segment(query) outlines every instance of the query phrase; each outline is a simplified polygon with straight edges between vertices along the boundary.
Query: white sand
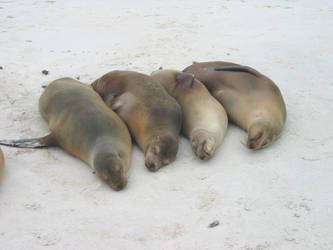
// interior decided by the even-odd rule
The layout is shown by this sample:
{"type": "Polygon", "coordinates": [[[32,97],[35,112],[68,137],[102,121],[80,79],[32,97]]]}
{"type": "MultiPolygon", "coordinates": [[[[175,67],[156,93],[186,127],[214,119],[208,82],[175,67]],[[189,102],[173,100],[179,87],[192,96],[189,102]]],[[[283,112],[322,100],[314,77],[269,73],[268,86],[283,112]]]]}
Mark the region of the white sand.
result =
{"type": "Polygon", "coordinates": [[[0,77],[0,139],[30,138],[47,134],[49,129],[38,113],[38,99],[43,90],[41,86],[57,78],[65,76],[78,77],[85,82],[90,82],[110,70],[127,69],[148,73],[160,67],[182,69],[193,61],[220,60],[231,61],[251,66],[273,79],[281,89],[287,105],[288,121],[280,139],[267,149],[253,152],[241,145],[246,133],[235,126],[229,126],[225,140],[214,158],[207,163],[196,159],[187,140],[182,138],[177,161],[156,173],[146,171],[142,152],[134,148],[128,186],[124,191],[115,192],[100,181],[85,164],[56,148],[31,150],[2,147],[6,158],[6,167],[0,186],[0,250],[41,249],[150,249],[180,250],[261,249],[333,249],[333,142],[333,2],[329,0],[311,1],[301,0],[182,1],[178,0],[158,1],[149,0],[95,1],[64,0],[60,1],[17,0],[0,1],[0,77]],[[214,228],[207,227],[213,220],[219,220],[220,225],[214,228]],[[40,72],[45,69],[51,72],[46,76],[40,72]]]}

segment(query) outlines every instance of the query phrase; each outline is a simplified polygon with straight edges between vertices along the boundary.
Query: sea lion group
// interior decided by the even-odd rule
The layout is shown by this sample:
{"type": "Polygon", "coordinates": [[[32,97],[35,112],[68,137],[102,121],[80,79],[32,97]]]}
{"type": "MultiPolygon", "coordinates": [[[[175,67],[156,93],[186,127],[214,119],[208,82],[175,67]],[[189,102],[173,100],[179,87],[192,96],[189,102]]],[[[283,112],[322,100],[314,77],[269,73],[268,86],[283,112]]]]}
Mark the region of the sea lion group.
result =
{"type": "MultiPolygon", "coordinates": [[[[161,69],[152,72],[151,76],[132,71],[112,71],[95,80],[90,86],[70,78],[57,79],[48,85],[39,100],[39,109],[42,116],[49,124],[50,134],[41,138],[17,140],[0,140],[1,145],[17,147],[36,148],[52,146],[60,146],[67,152],[87,163],[102,180],[115,190],[122,190],[128,184],[126,175],[131,161],[132,136],[144,154],[146,167],[152,172],[176,160],[180,132],[189,139],[194,153],[203,160],[208,160],[222,142],[227,130],[228,119],[248,132],[247,146],[251,149],[258,149],[269,146],[278,136],[282,130],[286,120],[286,108],[279,88],[267,77],[249,67],[226,62],[205,62],[195,63],[182,71],[161,69]]],[[[0,149],[0,178],[3,170],[3,156],[0,149]]]]}

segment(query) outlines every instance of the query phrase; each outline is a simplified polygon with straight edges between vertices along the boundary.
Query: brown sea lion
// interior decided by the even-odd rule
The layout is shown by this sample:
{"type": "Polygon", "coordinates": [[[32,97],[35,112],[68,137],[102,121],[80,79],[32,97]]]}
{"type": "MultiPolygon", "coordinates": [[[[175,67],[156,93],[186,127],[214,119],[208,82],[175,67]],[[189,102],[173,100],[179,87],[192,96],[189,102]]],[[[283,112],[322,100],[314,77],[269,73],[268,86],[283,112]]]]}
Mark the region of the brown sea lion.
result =
{"type": "Polygon", "coordinates": [[[178,149],[179,134],[181,127],[181,108],[174,98],[171,97],[160,84],[156,83],[150,76],[132,71],[111,71],[92,83],[93,89],[102,96],[107,105],[119,115],[124,120],[137,143],[145,155],[145,164],[148,169],[152,171],[156,171],[163,166],[168,164],[175,160],[178,149]]]}
{"type": "Polygon", "coordinates": [[[0,147],[0,180],[1,178],[3,173],[4,167],[4,156],[2,151],[0,147]]]}
{"type": "Polygon", "coordinates": [[[127,179],[126,174],[130,166],[131,152],[131,138],[128,129],[121,119],[113,112],[108,108],[98,94],[89,86],[70,78],[63,78],[54,81],[49,84],[41,96],[39,102],[39,109],[42,116],[48,123],[51,133],[44,137],[32,139],[9,141],[0,140],[0,144],[9,146],[33,148],[44,147],[55,145],[59,146],[72,155],[82,160],[92,167],[96,174],[112,188],[115,190],[119,190],[125,187],[127,183],[127,179]]]}
{"type": "Polygon", "coordinates": [[[212,96],[206,88],[199,80],[195,79],[193,74],[185,73],[175,70],[158,70],[151,73],[152,78],[161,84],[166,89],[168,93],[176,99],[182,108],[183,119],[182,132],[191,141],[192,149],[197,156],[204,160],[208,160],[215,151],[217,147],[221,144],[226,132],[228,121],[227,115],[221,104],[212,96]]]}
{"type": "Polygon", "coordinates": [[[183,70],[184,72],[193,73],[199,80],[203,82],[213,96],[223,105],[227,112],[229,119],[248,132],[247,146],[252,149],[258,149],[269,146],[277,137],[283,129],[286,119],[286,109],[284,101],[279,88],[267,77],[255,70],[249,67],[227,62],[220,62],[208,62],[196,63],[183,70]]]}

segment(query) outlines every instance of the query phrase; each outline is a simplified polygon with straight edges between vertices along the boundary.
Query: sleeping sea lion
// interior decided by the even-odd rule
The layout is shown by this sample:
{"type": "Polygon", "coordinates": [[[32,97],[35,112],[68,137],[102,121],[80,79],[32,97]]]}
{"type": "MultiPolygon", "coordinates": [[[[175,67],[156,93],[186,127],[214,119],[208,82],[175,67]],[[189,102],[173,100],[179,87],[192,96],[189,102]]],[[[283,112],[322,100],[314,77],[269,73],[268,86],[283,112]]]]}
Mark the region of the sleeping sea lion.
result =
{"type": "Polygon", "coordinates": [[[98,94],[94,91],[90,87],[70,78],[64,78],[53,81],[49,84],[41,96],[39,102],[39,109],[42,116],[48,123],[51,133],[45,137],[13,141],[9,140],[1,140],[0,144],[10,146],[32,148],[46,147],[54,145],[58,145],[70,154],[82,160],[92,167],[96,174],[112,188],[115,190],[119,190],[125,187],[127,183],[127,179],[126,174],[130,166],[131,150],[131,138],[128,130],[126,126],[118,116],[108,108],[98,94]]]}
{"type": "Polygon", "coordinates": [[[258,149],[269,146],[277,137],[283,129],[286,119],[286,109],[284,101],[279,88],[267,77],[255,70],[249,67],[227,62],[204,62],[200,63],[195,63],[182,71],[192,73],[202,82],[203,82],[213,96],[223,105],[227,112],[229,119],[248,132],[247,146],[252,149],[258,149]]]}
{"type": "Polygon", "coordinates": [[[156,83],[150,76],[132,71],[111,71],[92,83],[93,89],[102,96],[107,105],[119,115],[124,120],[135,140],[145,155],[145,165],[151,171],[156,171],[163,166],[169,164],[175,160],[178,149],[179,134],[181,127],[181,108],[174,98],[171,97],[160,84],[156,83]]]}
{"type": "Polygon", "coordinates": [[[212,155],[217,147],[221,144],[226,132],[228,121],[227,115],[221,104],[212,96],[206,88],[199,80],[195,79],[193,74],[185,73],[175,70],[158,70],[151,74],[152,78],[161,83],[168,93],[176,99],[182,108],[183,118],[182,133],[191,141],[192,149],[197,156],[204,160],[208,160],[212,155]]]}

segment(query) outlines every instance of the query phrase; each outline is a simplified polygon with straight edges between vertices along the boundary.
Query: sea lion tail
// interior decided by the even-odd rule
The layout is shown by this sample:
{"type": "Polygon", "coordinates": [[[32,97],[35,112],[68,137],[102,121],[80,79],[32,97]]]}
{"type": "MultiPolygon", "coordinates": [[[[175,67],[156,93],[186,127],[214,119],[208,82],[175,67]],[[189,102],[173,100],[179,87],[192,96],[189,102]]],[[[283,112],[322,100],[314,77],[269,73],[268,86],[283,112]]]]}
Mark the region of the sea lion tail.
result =
{"type": "Polygon", "coordinates": [[[28,148],[42,148],[56,145],[56,142],[54,137],[52,133],[43,137],[29,139],[13,140],[0,140],[0,145],[9,146],[9,147],[28,148]]]}
{"type": "Polygon", "coordinates": [[[260,73],[257,71],[249,67],[245,66],[217,66],[216,68],[215,66],[215,71],[229,71],[240,72],[244,72],[249,73],[257,77],[260,77],[260,73]]]}

